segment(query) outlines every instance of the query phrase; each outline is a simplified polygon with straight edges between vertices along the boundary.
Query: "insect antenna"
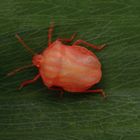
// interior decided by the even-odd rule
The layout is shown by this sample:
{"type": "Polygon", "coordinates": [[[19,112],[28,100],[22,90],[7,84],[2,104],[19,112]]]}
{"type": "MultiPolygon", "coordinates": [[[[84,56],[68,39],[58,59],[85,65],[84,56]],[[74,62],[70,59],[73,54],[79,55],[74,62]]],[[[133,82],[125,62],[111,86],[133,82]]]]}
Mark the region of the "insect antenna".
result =
{"type": "Polygon", "coordinates": [[[6,74],[8,75],[5,76],[12,76],[16,74],[18,72],[23,70],[34,66],[33,64],[30,64],[23,66],[13,70],[14,71],[12,71],[6,74]]]}
{"type": "Polygon", "coordinates": [[[28,50],[31,54],[36,55],[36,54],[24,41],[17,33],[15,36],[22,45],[28,50]]]}
{"type": "MultiPolygon", "coordinates": [[[[33,64],[30,64],[23,66],[13,70],[14,71],[12,71],[6,74],[8,75],[5,76],[10,76],[14,75],[18,72],[23,70],[34,66],[33,64]]],[[[24,41],[17,33],[15,36],[22,45],[28,50],[31,54],[36,55],[36,54],[24,41]]]]}

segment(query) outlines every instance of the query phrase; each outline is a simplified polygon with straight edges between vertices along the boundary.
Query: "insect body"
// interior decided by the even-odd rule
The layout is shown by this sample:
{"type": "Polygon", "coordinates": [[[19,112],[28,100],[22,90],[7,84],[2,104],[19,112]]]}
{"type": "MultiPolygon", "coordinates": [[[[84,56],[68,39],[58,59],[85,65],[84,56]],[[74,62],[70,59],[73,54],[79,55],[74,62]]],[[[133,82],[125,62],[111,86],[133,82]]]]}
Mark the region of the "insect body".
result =
{"type": "MultiPolygon", "coordinates": [[[[91,47],[97,50],[101,50],[105,45],[100,46],[98,47],[82,40],[78,40],[71,45],[72,46],[66,45],[67,42],[71,42],[75,36],[75,34],[74,33],[70,39],[60,39],[60,38],[53,42],[51,42],[53,28],[52,24],[49,29],[48,36],[48,46],[41,54],[37,54],[32,51],[25,43],[20,37],[17,33],[16,36],[20,43],[25,47],[31,52],[34,54],[32,61],[34,66],[38,68],[39,72],[35,77],[34,79],[23,82],[20,86],[20,88],[21,88],[26,85],[35,82],[40,76],[42,79],[44,84],[49,88],[59,87],[62,91],[63,90],[75,93],[84,93],[88,92],[95,93],[99,93],[105,96],[105,95],[102,89],[90,90],[89,88],[98,83],[101,79],[102,75],[101,66],[100,62],[94,53],[87,49],[79,45],[83,44],[91,47]]],[[[21,70],[20,68],[16,71],[21,70]]]]}

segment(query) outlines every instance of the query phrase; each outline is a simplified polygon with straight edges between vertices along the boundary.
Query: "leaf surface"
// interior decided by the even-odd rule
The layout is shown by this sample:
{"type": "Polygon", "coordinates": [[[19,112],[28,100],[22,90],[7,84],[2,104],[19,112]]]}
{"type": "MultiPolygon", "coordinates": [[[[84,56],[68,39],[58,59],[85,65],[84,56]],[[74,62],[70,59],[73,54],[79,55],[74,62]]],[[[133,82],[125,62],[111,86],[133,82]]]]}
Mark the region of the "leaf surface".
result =
{"type": "Polygon", "coordinates": [[[23,0],[5,0],[0,2],[0,78],[0,139],[3,140],[90,140],[94,139],[99,140],[140,140],[140,134],[140,56],[140,0],[117,0],[85,0],[87,1],[78,0],[74,1],[70,0],[23,0]],[[43,85],[41,79],[19,91],[17,87],[22,81],[33,78],[38,73],[37,69],[33,68],[17,73],[15,76],[8,77],[4,76],[10,71],[18,67],[31,63],[32,57],[18,42],[15,37],[15,33],[19,33],[24,39],[27,44],[36,52],[42,52],[47,46],[47,32],[51,21],[55,23],[55,29],[53,35],[53,41],[58,37],[70,37],[74,32],[78,33],[76,39],[82,39],[94,44],[107,44],[106,48],[99,53],[92,49],[99,58],[102,64],[103,76],[101,82],[94,88],[103,88],[107,95],[107,100],[104,100],[101,96],[93,94],[75,95],[65,92],[64,98],[60,99],[57,91],[51,91],[43,85]]]}

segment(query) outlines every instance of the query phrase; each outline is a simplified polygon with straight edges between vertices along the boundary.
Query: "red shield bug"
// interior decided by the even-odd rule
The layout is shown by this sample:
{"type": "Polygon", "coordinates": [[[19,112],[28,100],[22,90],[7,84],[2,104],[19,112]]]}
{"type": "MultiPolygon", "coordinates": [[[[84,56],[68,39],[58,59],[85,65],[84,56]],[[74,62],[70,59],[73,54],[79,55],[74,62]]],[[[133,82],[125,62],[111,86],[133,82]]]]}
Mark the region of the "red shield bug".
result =
{"type": "Polygon", "coordinates": [[[103,96],[105,97],[105,92],[101,89],[96,89],[94,90],[89,88],[98,83],[101,79],[102,75],[101,64],[96,55],[92,52],[84,47],[80,46],[80,44],[83,45],[81,44],[91,47],[96,50],[100,50],[104,48],[105,44],[100,46],[96,46],[87,42],[82,40],[78,40],[74,42],[71,46],[65,44],[70,42],[74,39],[75,35],[74,33],[69,39],[65,38],[65,39],[60,38],[56,39],[57,40],[53,42],[51,41],[53,29],[53,25],[52,23],[48,31],[48,46],[42,53],[38,54],[33,51],[30,47],[28,47],[21,37],[17,34],[16,33],[16,37],[21,44],[29,51],[33,54],[32,63],[31,65],[24,66],[13,71],[9,73],[8,74],[8,75],[12,75],[21,70],[27,68],[34,66],[38,68],[38,73],[32,80],[28,80],[21,83],[20,88],[24,87],[24,86],[34,82],[39,78],[41,77],[43,81],[43,82],[48,88],[53,89],[57,89],[63,91],[63,90],[74,93],[99,93],[103,96]]]}

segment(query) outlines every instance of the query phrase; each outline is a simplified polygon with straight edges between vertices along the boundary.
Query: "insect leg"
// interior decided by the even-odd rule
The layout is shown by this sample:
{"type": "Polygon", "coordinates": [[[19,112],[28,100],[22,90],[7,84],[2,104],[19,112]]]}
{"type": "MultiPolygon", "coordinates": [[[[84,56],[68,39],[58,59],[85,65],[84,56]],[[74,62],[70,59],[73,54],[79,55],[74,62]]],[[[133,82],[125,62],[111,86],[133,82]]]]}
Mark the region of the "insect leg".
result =
{"type": "Polygon", "coordinates": [[[51,45],[52,33],[54,29],[54,23],[51,23],[51,24],[48,31],[48,46],[50,46],[51,45]]]}
{"type": "Polygon", "coordinates": [[[58,40],[66,42],[70,42],[75,38],[76,34],[75,32],[70,38],[58,38],[58,40]]]}
{"type": "Polygon", "coordinates": [[[33,79],[29,80],[27,80],[21,83],[18,89],[20,89],[29,84],[33,83],[38,80],[38,79],[40,76],[40,74],[37,74],[33,79]]]}
{"type": "Polygon", "coordinates": [[[83,40],[76,40],[78,41],[74,42],[73,46],[76,45],[83,44],[91,47],[95,49],[96,50],[101,50],[107,45],[105,44],[99,46],[99,47],[89,43],[83,40]]]}
{"type": "Polygon", "coordinates": [[[93,90],[87,90],[82,93],[96,93],[100,94],[105,98],[106,97],[105,92],[101,89],[97,89],[93,90]]]}

